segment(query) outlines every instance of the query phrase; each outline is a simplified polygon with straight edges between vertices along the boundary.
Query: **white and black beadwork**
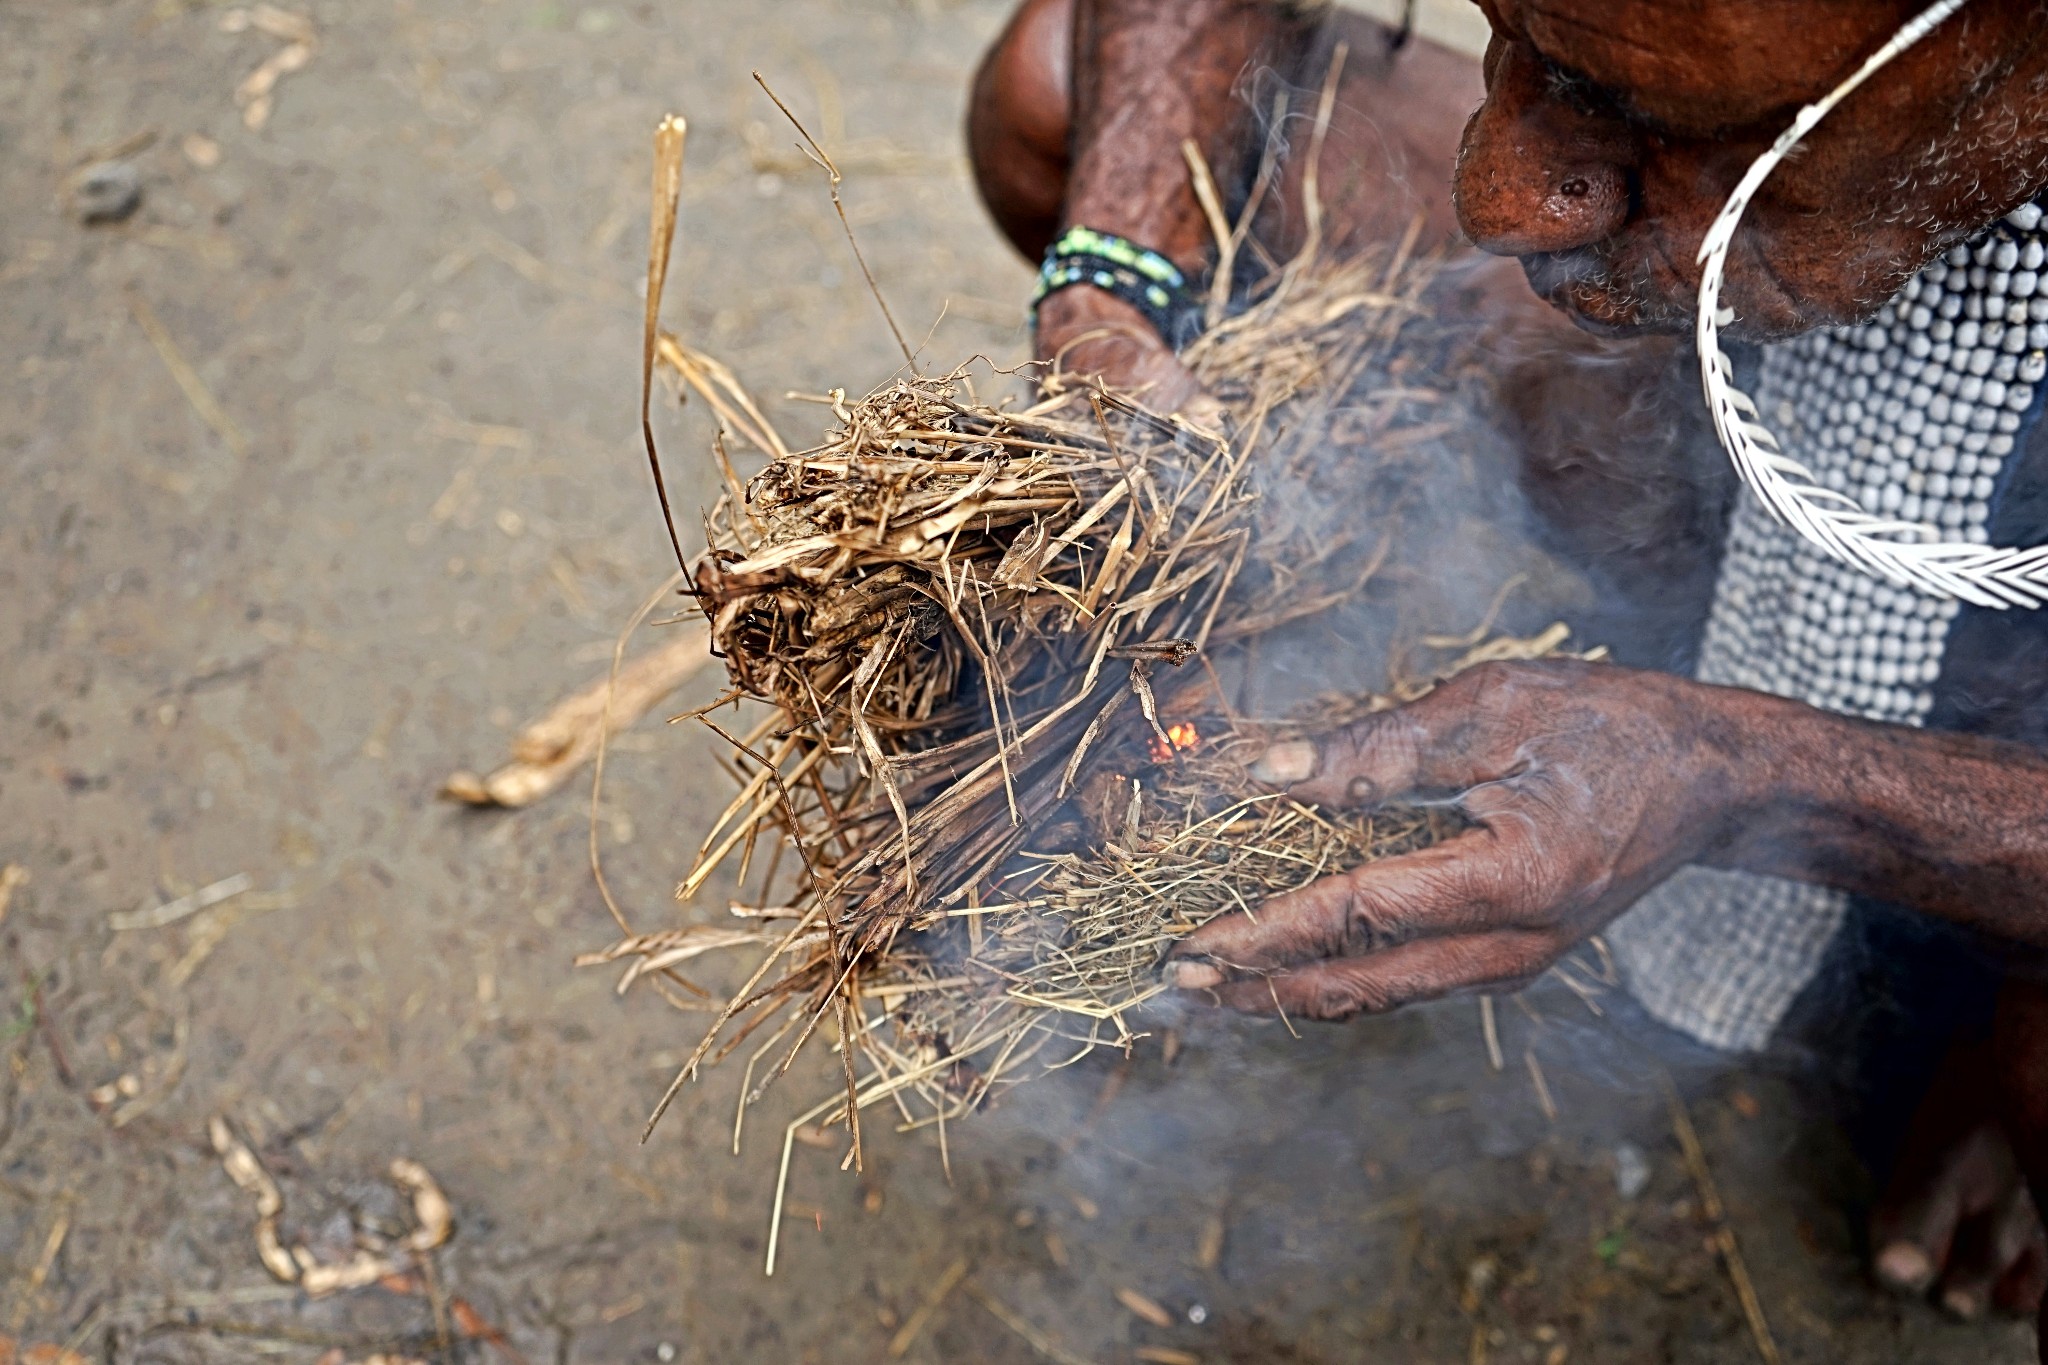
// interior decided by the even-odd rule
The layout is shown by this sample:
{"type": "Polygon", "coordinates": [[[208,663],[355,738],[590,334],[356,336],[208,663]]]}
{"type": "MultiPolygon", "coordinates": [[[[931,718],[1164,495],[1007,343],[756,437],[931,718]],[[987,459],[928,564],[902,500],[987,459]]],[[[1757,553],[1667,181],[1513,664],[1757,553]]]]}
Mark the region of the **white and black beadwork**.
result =
{"type": "MultiPolygon", "coordinates": [[[[1766,348],[1755,393],[1759,412],[1820,485],[1855,498],[1868,512],[1934,525],[1946,539],[1985,544],[1994,498],[2048,368],[2048,223],[2037,200],[1928,266],[1866,325],[1822,331],[1766,348]]],[[[1745,486],[1733,514],[1697,672],[1702,681],[1757,689],[1872,720],[1918,725],[1928,716],[1957,602],[1890,585],[1834,557],[1780,521],[1745,486]]],[[[1714,1046],[1761,1048],[1816,969],[1847,908],[1847,896],[1833,889],[1753,874],[1689,866],[1615,922],[1609,937],[1637,996],[1653,1015],[1714,1046]]]]}

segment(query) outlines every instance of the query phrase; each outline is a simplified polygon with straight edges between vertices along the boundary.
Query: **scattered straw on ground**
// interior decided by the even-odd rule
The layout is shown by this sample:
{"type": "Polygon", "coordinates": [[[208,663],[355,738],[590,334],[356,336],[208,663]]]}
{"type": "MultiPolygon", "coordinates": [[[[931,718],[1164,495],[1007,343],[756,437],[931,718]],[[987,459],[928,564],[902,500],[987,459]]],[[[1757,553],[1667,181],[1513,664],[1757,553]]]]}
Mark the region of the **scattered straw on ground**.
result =
{"type": "Polygon", "coordinates": [[[471,805],[524,808],[557,790],[596,756],[601,737],[630,727],[692,677],[709,659],[706,637],[700,628],[693,628],[617,670],[617,676],[600,678],[559,702],[513,737],[510,760],[483,777],[465,770],[452,774],[443,785],[442,796],[471,805]]]}

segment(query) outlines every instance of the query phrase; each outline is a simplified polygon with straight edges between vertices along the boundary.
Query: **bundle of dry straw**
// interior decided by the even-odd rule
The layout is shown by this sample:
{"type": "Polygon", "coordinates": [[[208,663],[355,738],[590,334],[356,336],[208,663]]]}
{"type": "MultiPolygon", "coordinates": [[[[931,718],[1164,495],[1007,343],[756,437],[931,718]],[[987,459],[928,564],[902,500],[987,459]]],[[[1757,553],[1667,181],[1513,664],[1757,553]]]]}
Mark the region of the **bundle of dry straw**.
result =
{"type": "MultiPolygon", "coordinates": [[[[675,968],[706,951],[752,945],[767,949],[656,1105],[649,1131],[688,1078],[752,1040],[737,1120],[830,1019],[846,1086],[791,1123],[783,1139],[784,1175],[797,1128],[818,1119],[849,1125],[848,1164],[861,1162],[860,1110],[887,1098],[913,1128],[964,1114],[1061,1038],[1049,1065],[1133,1036],[1127,1015],[1154,993],[1163,950],[1208,918],[1439,836],[1444,816],[1323,812],[1259,789],[1243,765],[1275,729],[1233,716],[1220,679],[1262,635],[1353,598],[1385,560],[1397,509],[1382,497],[1380,524],[1361,524],[1364,486],[1400,452],[1441,434],[1434,391],[1403,385],[1433,265],[1402,246],[1319,265],[1313,231],[1303,256],[1266,276],[1234,314],[1218,293],[1209,328],[1182,359],[1229,411],[1227,438],[1152,414],[1132,395],[1054,384],[1023,410],[980,402],[969,371],[901,378],[857,401],[830,394],[835,424],[815,447],[791,451],[725,370],[653,328],[666,250],[650,265],[647,366],[663,361],[768,461],[743,483],[718,445],[728,490],[705,520],[708,543],[688,585],[734,686],[720,704],[696,714],[728,742],[738,786],[677,892],[688,900],[724,867],[754,893],[732,907],[740,923],[628,935],[582,962],[626,962],[622,982],[677,980],[675,968]]],[[[673,218],[673,180],[657,195],[657,247],[673,218]]],[[[1343,703],[1297,723],[1315,728],[1360,703],[1343,703]]],[[[1218,232],[1227,261],[1244,239],[1218,232]]]]}
{"type": "Polygon", "coordinates": [[[1070,388],[1018,412],[977,403],[968,374],[899,379],[858,402],[832,397],[836,424],[819,446],[795,452],[763,433],[768,465],[744,484],[730,470],[692,586],[738,695],[766,705],[746,728],[703,716],[730,743],[740,784],[679,890],[691,897],[723,866],[760,889],[739,912],[754,923],[627,937],[590,961],[629,961],[632,980],[668,970],[708,948],[760,942],[769,950],[677,1077],[732,1051],[766,1025],[778,1075],[828,1015],[845,1047],[848,1114],[883,1096],[923,1098],[927,1118],[967,1109],[1071,1018],[1120,1038],[1165,942],[1205,917],[1426,837],[1416,820],[1344,822],[1255,793],[1238,760],[1213,666],[1245,641],[1353,597],[1386,555],[1387,527],[1358,525],[1321,487],[1336,470],[1353,486],[1429,421],[1435,396],[1382,377],[1431,269],[1392,250],[1324,270],[1277,271],[1256,303],[1212,327],[1185,359],[1231,410],[1230,440],[1157,417],[1129,398],[1095,388],[1070,388]],[[1116,838],[1073,837],[1119,781],[1130,829],[1116,838]],[[1190,752],[1166,727],[1203,736],[1190,752]]]}

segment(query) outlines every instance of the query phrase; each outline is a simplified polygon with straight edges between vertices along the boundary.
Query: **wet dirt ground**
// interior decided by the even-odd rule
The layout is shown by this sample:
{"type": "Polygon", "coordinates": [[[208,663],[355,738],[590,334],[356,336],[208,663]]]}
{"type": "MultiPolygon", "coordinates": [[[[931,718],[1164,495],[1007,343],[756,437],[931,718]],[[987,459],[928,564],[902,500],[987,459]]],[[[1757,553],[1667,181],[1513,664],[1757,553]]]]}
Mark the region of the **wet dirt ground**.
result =
{"type": "MultiPolygon", "coordinates": [[[[0,6],[0,859],[27,870],[0,930],[0,1335],[109,1361],[362,1360],[379,1351],[446,1360],[754,1362],[909,1361],[1745,1362],[1759,1354],[1661,1085],[1674,1074],[1783,1360],[2011,1363],[2033,1358],[2026,1328],[1954,1325],[1867,1287],[1855,1234],[1868,1181],[1798,1073],[1692,1053],[1607,999],[1604,1019],[1555,984],[1498,1010],[1498,1070],[1470,999],[1295,1038],[1275,1023],[1186,1019],[1180,1056],[1091,1057],[947,1132],[948,1181],[934,1133],[872,1137],[865,1175],[839,1174],[836,1151],[796,1146],[777,1275],[760,1268],[781,1124],[830,1077],[801,1069],[754,1112],[743,1156],[730,1154],[733,1077],[715,1072],[643,1147],[639,1124],[703,1021],[569,962],[612,935],[586,865],[583,801],[571,793],[519,814],[470,814],[435,799],[449,770],[496,760],[516,725],[602,670],[618,627],[668,566],[634,421],[649,129],[671,107],[693,120],[669,323],[747,378],[792,434],[820,424],[781,392],[876,383],[896,362],[821,188],[747,74],[761,68],[839,158],[848,209],[898,315],[934,357],[1021,359],[1028,270],[994,236],[970,193],[957,136],[967,68],[1004,17],[998,0],[319,1],[309,58],[277,76],[267,123],[250,130],[236,88],[287,41],[194,0],[0,6]],[[286,1238],[338,1256],[356,1223],[407,1225],[384,1171],[395,1156],[421,1160],[453,1200],[458,1229],[423,1280],[312,1301],[262,1269],[251,1199],[227,1180],[206,1139],[212,1114],[233,1121],[284,1187],[286,1238]],[[113,151],[138,169],[143,201],[125,222],[83,227],[65,194],[74,170],[113,151]],[[112,930],[109,919],[245,874],[246,892],[163,927],[112,930]],[[1162,1306],[1151,1323],[1118,1290],[1162,1306]]],[[[619,897],[646,927],[723,914],[720,886],[685,908],[668,897],[724,787],[704,736],[648,724],[620,742],[599,834],[619,897]]],[[[713,496],[708,420],[694,407],[659,417],[680,508],[713,496]]]]}

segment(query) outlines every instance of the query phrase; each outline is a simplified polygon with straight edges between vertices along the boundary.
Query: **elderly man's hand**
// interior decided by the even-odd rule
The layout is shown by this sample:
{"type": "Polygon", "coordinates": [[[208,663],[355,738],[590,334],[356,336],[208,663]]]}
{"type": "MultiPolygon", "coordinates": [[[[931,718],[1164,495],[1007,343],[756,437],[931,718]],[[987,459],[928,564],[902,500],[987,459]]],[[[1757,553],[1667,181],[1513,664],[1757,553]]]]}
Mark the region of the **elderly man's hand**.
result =
{"type": "Polygon", "coordinates": [[[1481,666],[1453,679],[1422,699],[1320,739],[1275,745],[1253,771],[1301,799],[1343,808],[1432,799],[1452,799],[1477,826],[1433,848],[1354,869],[1204,926],[1178,948],[1167,979],[1181,987],[1207,989],[1235,1008],[1329,1019],[1391,1008],[1466,988],[1509,989],[1526,982],[1680,866],[1728,842],[1738,833],[1766,778],[1744,754],[1750,708],[1775,699],[1614,666],[1555,661],[1481,666]]]}
{"type": "Polygon", "coordinates": [[[1135,307],[1103,291],[1086,287],[1069,287],[1045,298],[1038,309],[1037,346],[1040,357],[1055,362],[1062,373],[1100,379],[1108,386],[1133,395],[1156,413],[1177,414],[1198,426],[1220,432],[1224,409],[1179,360],[1174,351],[1135,307]]]}

